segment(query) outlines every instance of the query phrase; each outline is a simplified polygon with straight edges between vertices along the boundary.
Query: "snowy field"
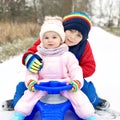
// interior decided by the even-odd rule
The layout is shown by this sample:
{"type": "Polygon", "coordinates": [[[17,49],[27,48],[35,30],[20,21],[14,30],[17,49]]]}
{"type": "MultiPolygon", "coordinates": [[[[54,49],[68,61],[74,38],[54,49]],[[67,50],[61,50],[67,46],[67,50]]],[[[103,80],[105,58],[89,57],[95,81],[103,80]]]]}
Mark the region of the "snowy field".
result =
{"type": "MultiPolygon", "coordinates": [[[[89,38],[90,43],[93,50],[93,53],[96,61],[97,69],[96,67],[96,72],[91,77],[87,78],[88,82],[90,79],[95,85],[98,93],[101,98],[105,98],[106,99],[110,102],[111,106],[110,109],[120,112],[120,93],[119,95],[120,87],[120,62],[120,37],[115,36],[107,32],[106,32],[100,28],[96,27],[93,27],[90,33],[89,38]]],[[[0,64],[0,104],[5,100],[13,98],[13,97],[15,90],[16,85],[21,81],[24,81],[25,75],[25,70],[26,68],[22,65],[21,61],[22,55],[18,56],[16,56],[0,64]]],[[[1,107],[0,109],[0,120],[9,120],[11,119],[7,116],[11,116],[12,112],[7,112],[1,111],[1,107]]],[[[113,120],[109,118],[107,119],[102,118],[98,120],[113,120]]],[[[114,119],[116,120],[120,120],[120,115],[119,118],[114,119]]],[[[103,113],[98,113],[101,114],[102,114],[103,117],[103,113]]]]}

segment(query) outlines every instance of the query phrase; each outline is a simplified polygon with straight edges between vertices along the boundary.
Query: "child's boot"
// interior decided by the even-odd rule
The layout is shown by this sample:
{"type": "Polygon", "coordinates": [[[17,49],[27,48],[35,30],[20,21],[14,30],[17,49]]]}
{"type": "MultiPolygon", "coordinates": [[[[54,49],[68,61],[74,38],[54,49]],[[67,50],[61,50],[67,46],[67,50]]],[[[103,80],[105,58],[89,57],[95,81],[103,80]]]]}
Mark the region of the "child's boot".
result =
{"type": "Polygon", "coordinates": [[[110,105],[110,104],[107,100],[100,98],[99,97],[99,101],[100,101],[98,105],[97,105],[95,109],[100,110],[101,110],[105,111],[109,109],[110,105]]]}
{"type": "Polygon", "coordinates": [[[22,114],[18,112],[15,112],[12,119],[10,120],[24,120],[25,116],[22,114]]]}
{"type": "Polygon", "coordinates": [[[95,116],[91,116],[86,119],[84,120],[96,120],[95,116]]]}

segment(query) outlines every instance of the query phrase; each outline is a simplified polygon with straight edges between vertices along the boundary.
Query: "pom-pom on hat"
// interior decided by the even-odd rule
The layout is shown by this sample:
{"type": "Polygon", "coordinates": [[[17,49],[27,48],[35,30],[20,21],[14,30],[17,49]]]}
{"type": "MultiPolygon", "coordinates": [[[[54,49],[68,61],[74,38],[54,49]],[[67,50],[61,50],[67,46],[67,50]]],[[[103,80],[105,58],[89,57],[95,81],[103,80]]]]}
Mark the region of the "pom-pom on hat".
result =
{"type": "Polygon", "coordinates": [[[92,25],[91,21],[88,15],[84,12],[71,12],[70,14],[66,15],[63,19],[63,24],[65,32],[67,30],[73,30],[71,29],[75,30],[78,30],[83,36],[83,38],[87,38],[92,25]]]}
{"type": "Polygon", "coordinates": [[[40,36],[40,40],[42,41],[44,33],[46,32],[53,31],[57,33],[61,38],[64,43],[65,39],[65,34],[63,25],[62,18],[58,16],[52,16],[54,17],[50,16],[46,16],[43,24],[41,27],[40,36]]]}

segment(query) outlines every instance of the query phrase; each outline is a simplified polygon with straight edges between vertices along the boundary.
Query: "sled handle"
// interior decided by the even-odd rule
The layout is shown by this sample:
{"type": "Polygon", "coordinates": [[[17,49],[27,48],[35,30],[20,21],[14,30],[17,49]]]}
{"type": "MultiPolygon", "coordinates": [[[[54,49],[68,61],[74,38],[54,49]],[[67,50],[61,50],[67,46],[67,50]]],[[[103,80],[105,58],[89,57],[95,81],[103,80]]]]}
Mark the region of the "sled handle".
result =
{"type": "Polygon", "coordinates": [[[72,85],[70,83],[68,86],[66,82],[50,81],[48,82],[42,82],[39,84],[35,84],[34,86],[36,90],[39,90],[46,91],[50,94],[58,94],[62,91],[67,90],[71,90],[72,89],[72,85]]]}

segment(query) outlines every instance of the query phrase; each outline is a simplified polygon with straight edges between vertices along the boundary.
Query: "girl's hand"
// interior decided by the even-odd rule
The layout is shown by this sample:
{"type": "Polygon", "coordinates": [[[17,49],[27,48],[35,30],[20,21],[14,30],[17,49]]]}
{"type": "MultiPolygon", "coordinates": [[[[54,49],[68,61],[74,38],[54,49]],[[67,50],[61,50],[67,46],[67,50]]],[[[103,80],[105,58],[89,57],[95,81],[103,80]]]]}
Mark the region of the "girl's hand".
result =
{"type": "Polygon", "coordinates": [[[37,90],[34,88],[35,83],[36,85],[37,83],[37,81],[31,79],[30,81],[29,79],[28,85],[27,83],[28,89],[29,91],[34,92],[37,90]]]}
{"type": "Polygon", "coordinates": [[[80,89],[81,83],[77,80],[73,80],[69,83],[73,85],[71,86],[73,86],[71,91],[74,92],[78,91],[80,89]]]}
{"type": "Polygon", "coordinates": [[[28,70],[33,73],[36,73],[41,70],[43,66],[42,59],[36,54],[28,54],[25,58],[25,64],[28,70]]]}

